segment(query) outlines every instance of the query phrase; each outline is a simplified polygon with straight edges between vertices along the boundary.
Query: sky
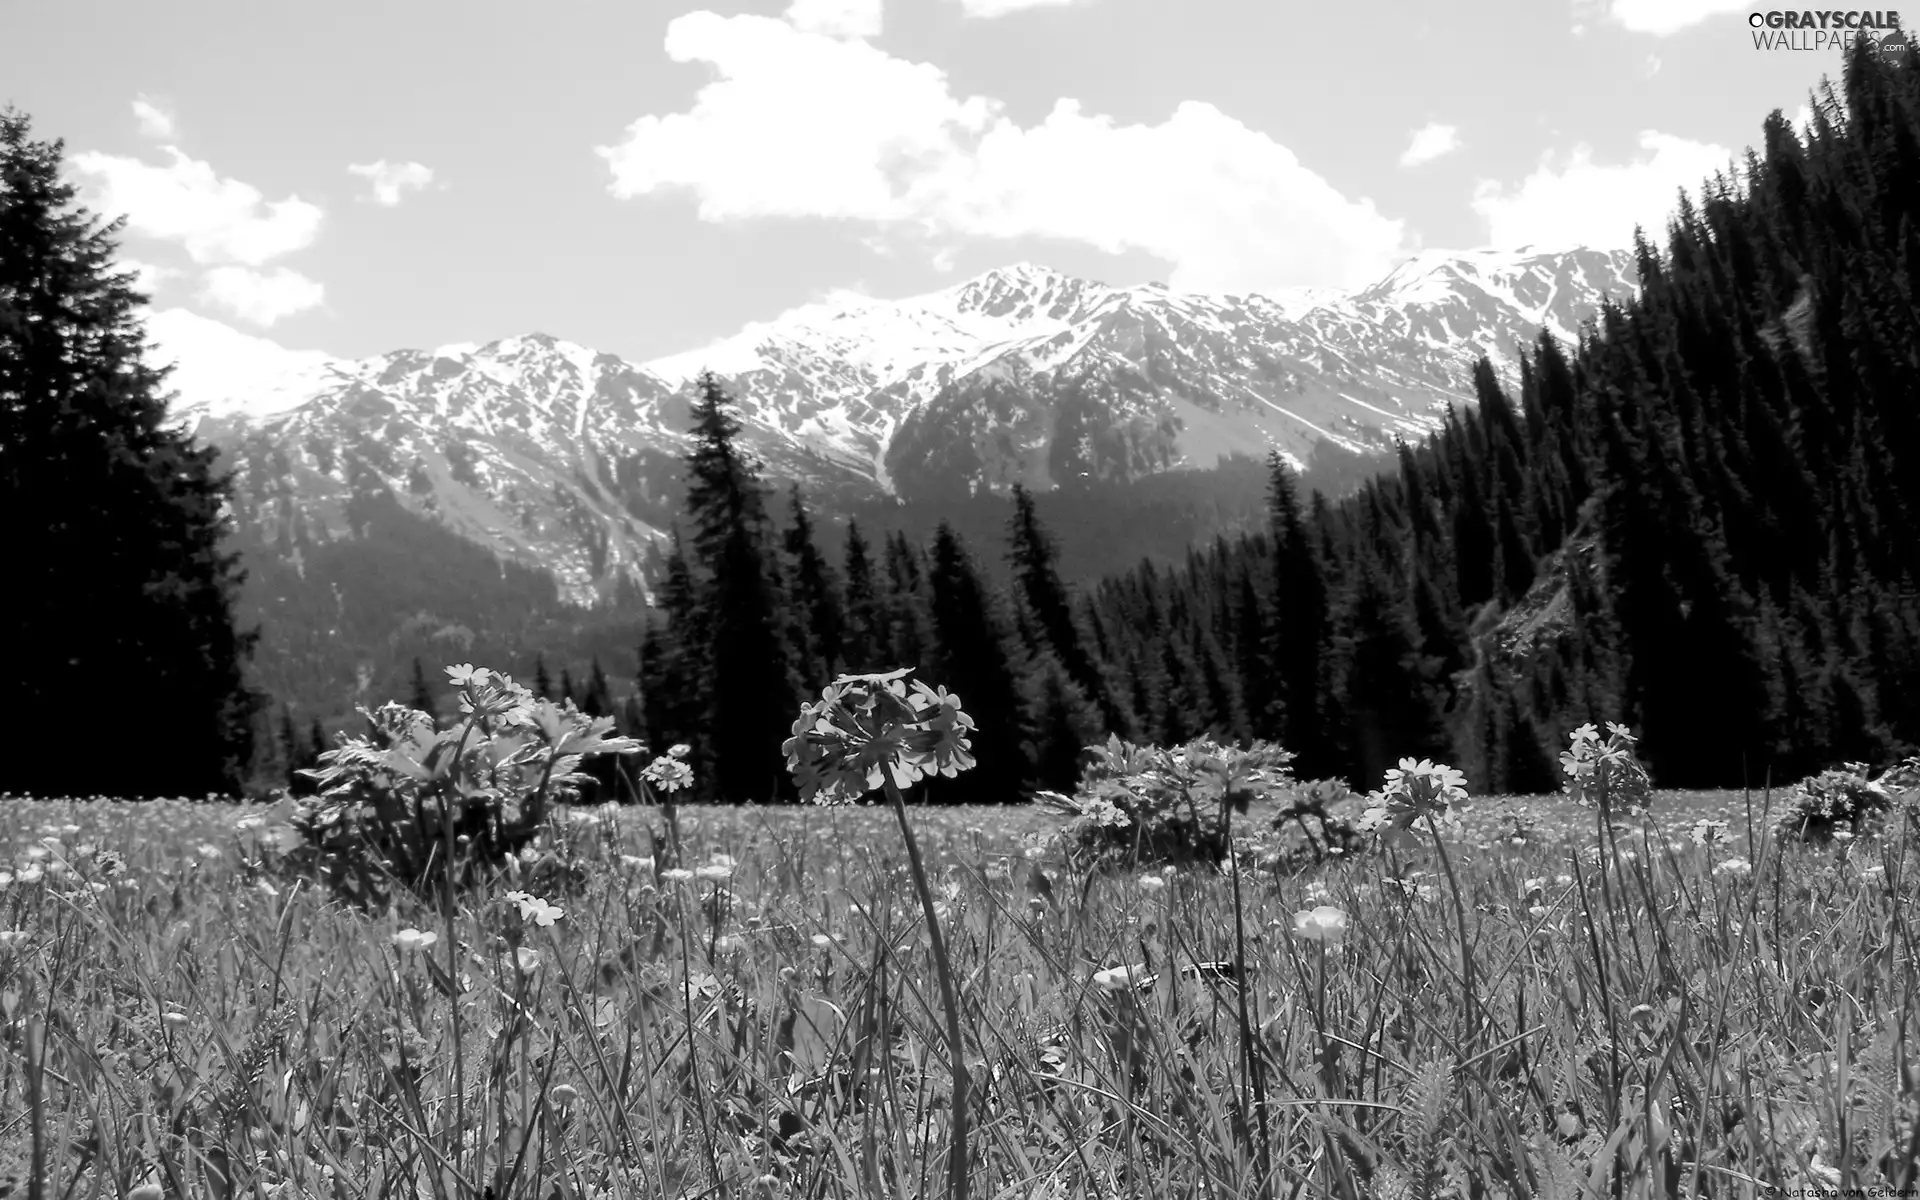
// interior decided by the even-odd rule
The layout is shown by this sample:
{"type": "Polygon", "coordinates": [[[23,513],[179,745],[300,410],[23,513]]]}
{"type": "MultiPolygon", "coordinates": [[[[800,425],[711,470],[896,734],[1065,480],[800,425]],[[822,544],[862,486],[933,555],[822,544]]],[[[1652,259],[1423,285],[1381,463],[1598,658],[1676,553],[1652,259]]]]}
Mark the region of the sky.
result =
{"type": "Polygon", "coordinates": [[[1383,0],[1362,6],[1245,0],[726,0],[631,0],[534,6],[479,0],[293,5],[224,0],[133,5],[111,0],[12,5],[0,51],[0,101],[27,112],[37,137],[63,139],[71,178],[95,212],[128,217],[121,252],[153,295],[153,323],[213,354],[289,350],[352,357],[542,332],[638,361],[695,349],[796,307],[851,294],[891,299],[935,290],[1022,260],[1119,286],[1158,281],[1183,290],[1237,293],[1366,285],[1421,248],[1629,246],[1636,221],[1658,230],[1676,197],[1756,144],[1767,111],[1801,112],[1824,74],[1839,80],[1839,50],[1757,50],[1745,6],[1717,0],[1383,0]]]}

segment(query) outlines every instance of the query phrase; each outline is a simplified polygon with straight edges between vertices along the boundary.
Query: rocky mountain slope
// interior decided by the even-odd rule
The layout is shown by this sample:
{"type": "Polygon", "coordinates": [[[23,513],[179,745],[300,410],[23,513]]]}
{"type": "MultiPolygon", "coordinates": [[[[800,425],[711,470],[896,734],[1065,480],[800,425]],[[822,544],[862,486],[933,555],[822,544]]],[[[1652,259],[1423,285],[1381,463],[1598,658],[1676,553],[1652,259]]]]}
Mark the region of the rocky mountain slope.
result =
{"type": "Polygon", "coordinates": [[[811,305],[702,349],[639,365],[541,334],[349,361],[249,349],[248,370],[216,376],[197,369],[202,329],[185,313],[154,326],[160,360],[178,359],[176,416],[225,451],[238,470],[240,519],[298,567],[304,547],[355,535],[352,498],[390,493],[404,507],[512,560],[552,571],[571,600],[603,598],[621,577],[638,580],[649,549],[677,514],[691,379],[711,368],[741,402],[748,440],[777,478],[802,480],[825,507],[883,494],[939,504],[1022,481],[1039,488],[1119,480],[1276,448],[1300,464],[1324,446],[1369,455],[1434,428],[1448,403],[1471,402],[1467,370],[1481,352],[1503,365],[1543,327],[1570,339],[1605,297],[1626,298],[1636,287],[1630,254],[1563,252],[1425,252],[1354,295],[1210,296],[1175,293],[1157,284],[1119,289],[1025,264],[1001,269],[924,297],[811,305]]]}

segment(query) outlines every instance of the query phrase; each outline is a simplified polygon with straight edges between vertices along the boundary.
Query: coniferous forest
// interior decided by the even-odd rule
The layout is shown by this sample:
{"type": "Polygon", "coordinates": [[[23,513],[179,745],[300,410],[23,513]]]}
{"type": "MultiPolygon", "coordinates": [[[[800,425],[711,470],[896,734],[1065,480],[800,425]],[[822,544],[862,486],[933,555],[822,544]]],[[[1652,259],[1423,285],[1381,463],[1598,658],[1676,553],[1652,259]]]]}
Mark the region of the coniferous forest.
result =
{"type": "Polygon", "coordinates": [[[933,799],[993,803],[1072,784],[1080,746],[1111,731],[1137,741],[1274,738],[1296,753],[1299,773],[1373,787],[1398,756],[1428,755],[1460,764],[1476,791],[1550,791],[1569,729],[1616,720],[1635,730],[1656,783],[1676,788],[1786,782],[1838,761],[1883,762],[1920,744],[1920,70],[1892,69],[1857,51],[1838,94],[1823,95],[1805,140],[1775,111],[1736,177],[1715,177],[1680,202],[1663,238],[1637,237],[1642,296],[1604,311],[1573,346],[1542,335],[1510,386],[1482,359],[1472,375],[1478,407],[1450,412],[1441,431],[1339,502],[1302,490],[1285,462],[1271,461],[1269,528],[1194,548],[1172,568],[1151,563],[1078,591],[1063,585],[1055,547],[1025,492],[1015,490],[1002,545],[970,546],[944,525],[927,546],[852,526],[842,547],[823,548],[797,491],[776,507],[732,441],[725,394],[704,379],[688,524],[640,655],[645,733],[656,746],[684,740],[697,748],[719,799],[761,799],[786,786],[772,753],[799,698],[837,673],[914,665],[984,715],[974,741],[983,768],[929,788],[933,799]],[[984,556],[1004,556],[1009,586],[990,587],[984,556]]]}

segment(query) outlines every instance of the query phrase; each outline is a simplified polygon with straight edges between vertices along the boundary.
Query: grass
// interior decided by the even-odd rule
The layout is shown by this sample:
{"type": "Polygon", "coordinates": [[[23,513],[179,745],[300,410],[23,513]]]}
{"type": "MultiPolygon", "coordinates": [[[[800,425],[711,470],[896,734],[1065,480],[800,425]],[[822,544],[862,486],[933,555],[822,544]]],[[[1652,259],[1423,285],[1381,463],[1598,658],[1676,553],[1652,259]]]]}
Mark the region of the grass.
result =
{"type": "MultiPolygon", "coordinates": [[[[1515,846],[1506,805],[1481,803],[1449,855],[1460,890],[1460,920],[1431,844],[1411,843],[1294,876],[1247,871],[1238,878],[1248,1036],[1242,1037],[1234,877],[1208,869],[1089,877],[1023,851],[1052,821],[1029,809],[914,810],[959,986],[971,1096],[971,1194],[984,1197],[1760,1196],[1780,1187],[1912,1196],[1920,1141],[1920,1080],[1905,1048],[1915,1018],[1914,829],[1823,850],[1748,839],[1747,798],[1726,793],[1659,793],[1657,837],[1624,830],[1602,851],[1587,812],[1533,797],[1534,833],[1515,846]],[[1320,904],[1346,912],[1343,939],[1296,936],[1294,914],[1320,904]],[[1702,815],[1730,821],[1736,841],[1709,853],[1674,831],[1702,815]],[[1463,991],[1462,923],[1475,994],[1463,991]]],[[[643,856],[649,809],[580,815],[567,826],[601,866],[550,927],[527,921],[499,892],[468,897],[449,928],[433,905],[371,920],[249,865],[277,810],[204,804],[10,801],[0,863],[0,1173],[12,1168],[14,1196],[142,1196],[731,1197],[938,1197],[951,1124],[944,1017],[898,832],[887,809],[685,810],[691,880],[659,879],[643,856]],[[439,935],[422,951],[394,943],[403,927],[439,935]]]]}

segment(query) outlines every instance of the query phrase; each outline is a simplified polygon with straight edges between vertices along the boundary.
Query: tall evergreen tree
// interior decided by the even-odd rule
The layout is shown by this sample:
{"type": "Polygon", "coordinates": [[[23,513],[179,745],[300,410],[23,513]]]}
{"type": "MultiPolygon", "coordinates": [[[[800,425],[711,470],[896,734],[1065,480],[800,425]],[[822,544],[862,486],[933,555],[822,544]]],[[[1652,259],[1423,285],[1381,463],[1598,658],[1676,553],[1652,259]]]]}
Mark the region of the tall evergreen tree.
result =
{"type": "Polygon", "coordinates": [[[1031,625],[1042,641],[1028,647],[1031,653],[1049,649],[1079,689],[1098,706],[1109,729],[1123,730],[1131,723],[1121,696],[1088,649],[1075,620],[1071,597],[1057,570],[1055,544],[1040,522],[1031,493],[1020,483],[1013,484],[1014,511],[1008,525],[1009,541],[1008,559],[1013,567],[1017,598],[1033,618],[1031,625]]]}
{"type": "Polygon", "coordinates": [[[791,524],[785,534],[785,548],[792,564],[792,592],[797,664],[801,678],[810,687],[822,686],[843,670],[843,623],[840,601],[832,570],[814,543],[812,521],[797,483],[790,490],[791,524]]]}
{"type": "Polygon", "coordinates": [[[149,368],[134,277],[115,265],[118,222],[104,223],[75,202],[76,189],[62,178],[63,143],[34,140],[25,114],[0,110],[0,509],[6,523],[11,647],[0,668],[0,686],[22,713],[44,714],[92,712],[103,680],[135,680],[142,694],[165,698],[117,725],[112,755],[14,754],[0,762],[0,790],[17,794],[199,795],[237,792],[252,758],[256,712],[265,701],[245,682],[246,666],[258,632],[236,629],[234,610],[245,573],[223,543],[229,534],[230,476],[215,473],[216,452],[168,425],[163,371],[149,368]]]}
{"type": "Polygon", "coordinates": [[[885,617],[876,587],[869,546],[857,523],[850,521],[847,530],[844,560],[844,627],[842,636],[844,667],[850,673],[867,673],[876,670],[888,656],[885,617]]]}
{"type": "Polygon", "coordinates": [[[928,578],[934,651],[930,668],[920,676],[957,694],[976,726],[971,738],[976,767],[952,780],[939,780],[928,792],[930,798],[957,803],[1011,803],[1023,800],[1033,771],[1028,756],[1031,743],[1022,717],[1025,710],[1007,639],[994,599],[982,584],[961,541],[948,524],[942,520],[936,534],[928,578]]]}
{"type": "Polygon", "coordinates": [[[798,705],[800,684],[790,663],[783,598],[766,517],[759,466],[740,442],[741,427],[721,383],[709,371],[698,378],[692,451],[688,454],[688,508],[694,523],[694,547],[704,573],[702,607],[706,612],[710,678],[705,731],[715,795],[730,802],[760,802],[792,796],[792,787],[781,751],[798,705]]]}
{"type": "MultiPolygon", "coordinates": [[[[1297,755],[1296,768],[1304,778],[1326,777],[1343,768],[1345,763],[1330,760],[1325,747],[1322,695],[1325,683],[1322,659],[1328,636],[1328,592],[1320,558],[1299,507],[1295,474],[1277,453],[1270,457],[1271,534],[1273,545],[1273,626],[1265,656],[1274,666],[1280,714],[1267,722],[1279,730],[1281,744],[1297,755]]],[[[1315,492],[1317,518],[1325,501],[1315,492]]]]}
{"type": "Polygon", "coordinates": [[[437,702],[424,670],[421,658],[416,655],[412,661],[412,665],[409,689],[411,707],[437,718],[437,702]]]}

